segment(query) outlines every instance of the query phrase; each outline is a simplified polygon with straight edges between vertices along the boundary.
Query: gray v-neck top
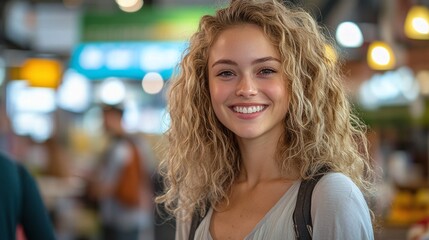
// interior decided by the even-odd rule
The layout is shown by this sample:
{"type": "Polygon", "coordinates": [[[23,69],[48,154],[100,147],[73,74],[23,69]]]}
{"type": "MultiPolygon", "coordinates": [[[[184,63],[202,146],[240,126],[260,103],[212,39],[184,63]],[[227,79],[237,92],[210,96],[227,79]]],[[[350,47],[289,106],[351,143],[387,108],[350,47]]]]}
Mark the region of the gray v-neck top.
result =
{"type": "MultiPolygon", "coordinates": [[[[339,173],[328,173],[317,184],[313,192],[311,213],[313,221],[313,240],[374,240],[374,235],[369,210],[366,202],[359,188],[346,175],[339,173]]],[[[247,240],[295,240],[295,233],[293,227],[293,221],[292,217],[300,184],[297,180],[279,200],[267,213],[254,228],[244,239],[247,240]]],[[[201,223],[196,232],[194,240],[213,240],[210,234],[210,223],[213,209],[210,209],[208,213],[201,223]]],[[[186,240],[189,232],[189,224],[183,223],[178,223],[176,234],[176,240],[186,240]]]]}
{"type": "MultiPolygon", "coordinates": [[[[267,213],[244,239],[248,240],[253,239],[295,239],[295,233],[293,229],[293,222],[292,217],[294,209],[298,191],[300,185],[300,181],[296,181],[272,208],[267,213]],[[283,238],[278,238],[279,234],[283,234],[283,238]]],[[[195,239],[202,240],[213,240],[210,234],[209,227],[213,210],[211,207],[206,216],[201,223],[195,234],[195,239]]]]}

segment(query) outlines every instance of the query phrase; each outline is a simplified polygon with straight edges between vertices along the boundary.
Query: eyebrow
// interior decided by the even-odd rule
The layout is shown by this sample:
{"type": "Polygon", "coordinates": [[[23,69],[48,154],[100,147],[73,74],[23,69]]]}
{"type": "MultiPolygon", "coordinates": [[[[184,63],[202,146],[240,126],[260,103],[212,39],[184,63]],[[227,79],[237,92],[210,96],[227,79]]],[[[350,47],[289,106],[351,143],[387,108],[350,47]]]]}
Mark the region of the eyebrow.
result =
{"type": "MultiPolygon", "coordinates": [[[[278,59],[270,56],[267,57],[265,57],[257,59],[253,61],[252,60],[252,64],[256,64],[265,62],[270,61],[276,61],[280,63],[282,62],[278,59]]],[[[231,60],[225,59],[220,59],[212,64],[212,68],[213,67],[218,64],[225,64],[237,66],[238,64],[235,62],[231,60]]]]}

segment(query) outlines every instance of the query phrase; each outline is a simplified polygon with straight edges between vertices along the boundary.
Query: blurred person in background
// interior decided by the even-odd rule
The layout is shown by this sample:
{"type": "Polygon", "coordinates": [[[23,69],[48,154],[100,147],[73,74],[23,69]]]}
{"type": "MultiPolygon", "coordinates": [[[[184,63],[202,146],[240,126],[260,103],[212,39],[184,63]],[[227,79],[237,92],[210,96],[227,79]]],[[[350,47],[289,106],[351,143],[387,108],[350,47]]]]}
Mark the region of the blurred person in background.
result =
{"type": "Polygon", "coordinates": [[[234,0],[226,7],[217,11],[213,16],[202,16],[197,32],[192,37],[180,65],[179,75],[172,81],[168,97],[168,110],[172,121],[167,136],[166,157],[162,159],[160,167],[166,183],[166,191],[157,200],[176,216],[177,227],[176,240],[194,239],[202,240],[215,239],[303,239],[294,231],[299,228],[313,239],[354,240],[374,239],[371,215],[365,196],[370,197],[373,189],[373,168],[368,152],[364,125],[353,114],[342,84],[339,63],[326,53],[326,46],[331,44],[313,18],[301,9],[287,6],[276,0],[234,0]],[[305,214],[311,215],[308,225],[295,225],[293,216],[296,205],[303,202],[298,195],[301,184],[316,177],[321,177],[313,191],[311,206],[305,214]],[[201,218],[199,226],[191,220],[201,218]]]}
{"type": "Polygon", "coordinates": [[[150,176],[150,166],[152,155],[149,148],[136,137],[132,136],[126,132],[122,125],[123,109],[122,105],[102,105],[102,115],[104,128],[109,137],[109,143],[101,155],[97,166],[91,177],[89,191],[91,196],[98,201],[99,205],[101,226],[101,234],[103,240],[130,240],[145,239],[150,240],[154,238],[153,221],[153,186],[150,176]]]}
{"type": "Polygon", "coordinates": [[[21,229],[24,234],[24,238],[28,240],[54,240],[55,236],[53,227],[42,199],[38,188],[33,178],[24,166],[10,158],[6,155],[0,152],[0,239],[5,240],[20,239],[17,229],[21,229]]]}

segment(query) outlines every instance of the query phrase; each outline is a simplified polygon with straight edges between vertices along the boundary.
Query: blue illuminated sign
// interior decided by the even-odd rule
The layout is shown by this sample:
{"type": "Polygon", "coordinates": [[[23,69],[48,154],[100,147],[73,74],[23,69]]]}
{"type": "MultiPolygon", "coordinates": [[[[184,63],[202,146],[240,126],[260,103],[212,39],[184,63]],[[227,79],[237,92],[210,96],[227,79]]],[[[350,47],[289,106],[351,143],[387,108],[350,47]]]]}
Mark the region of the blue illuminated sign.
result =
{"type": "Polygon", "coordinates": [[[70,63],[71,68],[90,79],[95,80],[100,80],[109,77],[116,77],[140,80],[149,72],[157,72],[166,80],[170,78],[177,68],[177,66],[187,46],[187,42],[96,42],[92,43],[83,43],[77,46],[73,52],[70,63]]]}

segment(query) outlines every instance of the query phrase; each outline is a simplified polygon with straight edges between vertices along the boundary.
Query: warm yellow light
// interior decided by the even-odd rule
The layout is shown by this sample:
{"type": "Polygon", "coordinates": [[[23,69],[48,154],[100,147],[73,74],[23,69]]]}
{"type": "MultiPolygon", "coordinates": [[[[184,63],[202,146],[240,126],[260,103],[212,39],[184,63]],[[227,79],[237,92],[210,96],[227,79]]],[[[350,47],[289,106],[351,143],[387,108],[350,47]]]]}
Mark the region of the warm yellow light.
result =
{"type": "Polygon", "coordinates": [[[429,39],[429,10],[427,7],[423,6],[413,6],[409,11],[405,20],[404,28],[405,34],[408,37],[414,39],[421,39],[419,40],[429,39]]]}
{"type": "Polygon", "coordinates": [[[371,43],[368,50],[367,56],[367,60],[368,64],[372,69],[377,70],[388,70],[394,68],[395,64],[395,57],[392,49],[387,43],[379,41],[374,41],[376,42],[371,43]]]}
{"type": "Polygon", "coordinates": [[[38,87],[57,88],[60,82],[61,77],[62,67],[60,63],[56,60],[48,59],[44,59],[32,58],[34,59],[29,59],[25,61],[23,65],[20,73],[21,75],[21,79],[28,81],[29,86],[38,87]]]}

